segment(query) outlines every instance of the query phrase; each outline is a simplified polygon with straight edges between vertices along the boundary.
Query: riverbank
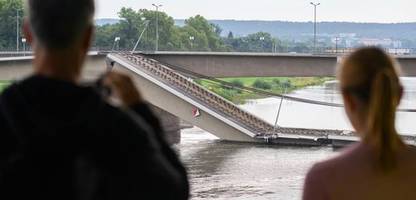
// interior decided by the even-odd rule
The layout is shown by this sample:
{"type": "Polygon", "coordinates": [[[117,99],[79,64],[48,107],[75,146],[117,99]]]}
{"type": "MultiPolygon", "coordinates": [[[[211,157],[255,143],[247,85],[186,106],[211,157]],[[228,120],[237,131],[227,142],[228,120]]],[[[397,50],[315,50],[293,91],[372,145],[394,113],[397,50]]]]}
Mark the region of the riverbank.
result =
{"type": "MultiPolygon", "coordinates": [[[[261,78],[252,77],[248,78],[224,78],[220,80],[230,83],[235,86],[239,87],[243,86],[246,87],[250,87],[274,93],[281,94],[289,93],[295,90],[301,89],[309,86],[320,85],[327,81],[334,80],[334,78],[326,77],[269,77],[261,78]]],[[[251,99],[256,99],[265,98],[266,96],[250,92],[244,91],[234,88],[230,88],[220,84],[209,81],[204,79],[194,81],[211,91],[237,104],[242,104],[251,99]]]]}

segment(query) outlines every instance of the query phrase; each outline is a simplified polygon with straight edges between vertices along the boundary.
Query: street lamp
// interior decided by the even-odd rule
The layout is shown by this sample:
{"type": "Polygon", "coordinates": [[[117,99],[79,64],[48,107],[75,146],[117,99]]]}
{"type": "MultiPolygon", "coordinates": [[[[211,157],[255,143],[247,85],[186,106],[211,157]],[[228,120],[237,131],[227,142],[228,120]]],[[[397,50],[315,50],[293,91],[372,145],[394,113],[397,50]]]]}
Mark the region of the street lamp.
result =
{"type": "Polygon", "coordinates": [[[195,39],[195,37],[194,36],[190,36],[189,38],[191,43],[191,51],[193,48],[193,42],[195,39]]]}
{"type": "Polygon", "coordinates": [[[263,36],[258,39],[261,41],[261,48],[260,46],[262,53],[264,50],[264,46],[263,41],[265,40],[265,36],[264,38],[263,36]]]}
{"type": "Polygon", "coordinates": [[[119,48],[119,41],[122,39],[119,37],[115,37],[112,49],[111,51],[113,52],[115,48],[116,44],[117,44],[118,49],[117,47],[118,50],[119,48]]]}
{"type": "Polygon", "coordinates": [[[22,38],[23,48],[23,56],[27,55],[26,54],[26,45],[27,39],[26,38],[22,38]]]}
{"type": "Polygon", "coordinates": [[[272,53],[276,53],[277,49],[277,44],[275,43],[277,43],[275,39],[273,39],[272,42],[272,53]]]}
{"type": "Polygon", "coordinates": [[[316,31],[317,21],[317,13],[316,15],[317,10],[317,6],[318,6],[321,4],[319,3],[310,2],[310,4],[314,6],[314,51],[316,51],[316,37],[317,29],[316,31]]]}
{"type": "Polygon", "coordinates": [[[337,36],[336,38],[335,36],[335,54],[339,53],[338,52],[338,42],[339,42],[341,38],[337,36]]]}
{"type": "Polygon", "coordinates": [[[161,5],[152,4],[156,9],[156,38],[155,51],[158,51],[159,36],[159,26],[158,28],[159,24],[158,20],[159,16],[159,8],[163,6],[164,5],[159,4],[161,5]]]}
{"type": "Polygon", "coordinates": [[[20,25],[19,24],[19,13],[20,9],[16,9],[16,50],[18,53],[19,49],[19,44],[20,46],[19,41],[20,36],[19,29],[20,25]]]}

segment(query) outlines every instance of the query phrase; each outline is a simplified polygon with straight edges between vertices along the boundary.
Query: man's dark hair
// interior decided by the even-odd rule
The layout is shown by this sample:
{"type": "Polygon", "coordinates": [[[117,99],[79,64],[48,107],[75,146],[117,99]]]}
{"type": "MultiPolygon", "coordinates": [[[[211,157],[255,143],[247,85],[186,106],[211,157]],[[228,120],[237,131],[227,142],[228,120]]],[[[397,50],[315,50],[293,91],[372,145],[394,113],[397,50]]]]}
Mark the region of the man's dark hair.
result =
{"type": "Polygon", "coordinates": [[[72,43],[78,39],[83,31],[92,24],[93,17],[95,9],[94,0],[27,0],[27,8],[30,26],[35,38],[43,47],[51,49],[62,49],[70,47],[72,43]]]}

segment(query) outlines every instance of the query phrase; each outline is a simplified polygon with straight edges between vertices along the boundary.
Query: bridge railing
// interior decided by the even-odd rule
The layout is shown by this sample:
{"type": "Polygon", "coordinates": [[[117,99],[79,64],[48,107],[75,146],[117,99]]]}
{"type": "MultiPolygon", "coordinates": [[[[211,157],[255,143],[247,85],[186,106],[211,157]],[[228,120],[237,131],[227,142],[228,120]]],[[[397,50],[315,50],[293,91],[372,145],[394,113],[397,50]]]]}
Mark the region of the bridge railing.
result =
{"type": "Polygon", "coordinates": [[[199,101],[213,109],[218,113],[220,113],[236,121],[241,125],[249,129],[259,136],[271,131],[273,126],[253,115],[247,112],[225,99],[207,90],[194,82],[190,79],[159,63],[158,61],[137,55],[125,54],[119,54],[123,57],[134,63],[149,72],[154,76],[157,76],[161,80],[179,89],[188,96],[198,99],[199,101]]]}

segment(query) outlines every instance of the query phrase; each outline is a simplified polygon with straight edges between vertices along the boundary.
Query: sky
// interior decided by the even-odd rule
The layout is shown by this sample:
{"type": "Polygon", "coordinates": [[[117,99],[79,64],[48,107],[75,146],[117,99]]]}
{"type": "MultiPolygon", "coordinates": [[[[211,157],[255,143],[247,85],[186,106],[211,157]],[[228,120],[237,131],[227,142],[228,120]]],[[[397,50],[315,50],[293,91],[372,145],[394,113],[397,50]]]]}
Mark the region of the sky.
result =
{"type": "MultiPolygon", "coordinates": [[[[310,4],[311,0],[216,0],[96,0],[97,4],[97,11],[96,18],[117,18],[117,13],[121,7],[130,7],[136,9],[144,8],[153,10],[152,3],[163,4],[161,10],[167,13],[176,19],[185,19],[199,14],[209,19],[225,19],[248,20],[271,20],[294,21],[313,21],[313,6],[310,4]]],[[[321,5],[317,8],[317,21],[337,21],[360,22],[399,23],[400,22],[416,22],[416,0],[320,0],[321,5]]]]}

